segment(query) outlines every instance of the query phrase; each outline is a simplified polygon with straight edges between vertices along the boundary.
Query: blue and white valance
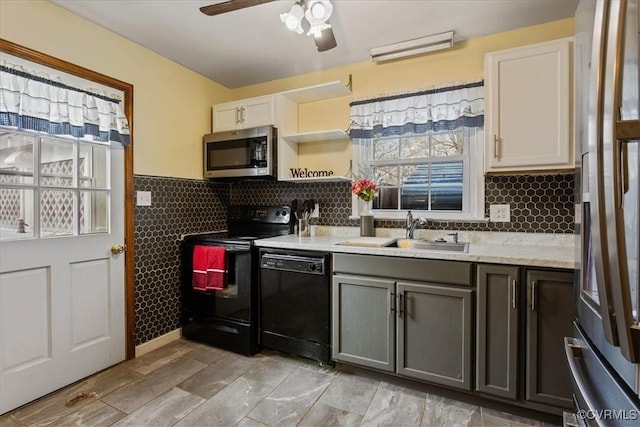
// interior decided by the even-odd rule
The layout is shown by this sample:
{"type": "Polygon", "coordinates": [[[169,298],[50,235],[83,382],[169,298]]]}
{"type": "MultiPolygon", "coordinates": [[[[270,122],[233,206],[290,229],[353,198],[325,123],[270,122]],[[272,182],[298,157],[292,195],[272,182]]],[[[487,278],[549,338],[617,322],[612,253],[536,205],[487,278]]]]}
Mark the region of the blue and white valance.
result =
{"type": "Polygon", "coordinates": [[[130,144],[130,138],[128,121],[124,114],[120,100],[88,90],[73,87],[45,75],[32,73],[19,66],[14,65],[1,61],[0,66],[0,125],[58,135],[68,135],[81,138],[90,137],[93,142],[118,142],[125,146],[130,144]]]}
{"type": "Polygon", "coordinates": [[[351,108],[351,116],[350,135],[351,139],[362,138],[370,138],[382,136],[401,135],[407,133],[425,133],[430,131],[447,130],[452,130],[462,126],[467,127],[482,127],[484,123],[484,84],[483,79],[462,84],[448,84],[423,90],[417,92],[380,97],[372,99],[354,101],[350,104],[351,108]]]}

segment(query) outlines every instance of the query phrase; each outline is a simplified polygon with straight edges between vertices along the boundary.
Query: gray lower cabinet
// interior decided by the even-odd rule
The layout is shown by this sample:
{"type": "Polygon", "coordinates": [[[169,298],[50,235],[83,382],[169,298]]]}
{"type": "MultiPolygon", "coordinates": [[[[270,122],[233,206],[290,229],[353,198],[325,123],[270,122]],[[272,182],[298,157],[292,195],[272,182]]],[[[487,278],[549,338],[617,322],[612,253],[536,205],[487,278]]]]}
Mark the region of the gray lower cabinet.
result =
{"type": "Polygon", "coordinates": [[[448,287],[432,284],[397,282],[396,287],[398,296],[397,323],[397,373],[405,376],[466,390],[471,390],[472,290],[448,287]]]}
{"type": "Polygon", "coordinates": [[[341,275],[334,275],[332,286],[332,355],[335,360],[356,364],[391,372],[395,371],[394,290],[395,284],[393,280],[357,276],[341,275]]]}
{"type": "Polygon", "coordinates": [[[511,266],[479,264],[477,268],[477,296],[476,391],[513,400],[518,399],[518,389],[524,390],[524,399],[530,402],[567,408],[571,407],[572,388],[563,346],[563,337],[572,335],[572,323],[575,317],[573,298],[574,294],[573,272],[542,270],[511,266]],[[524,368],[524,376],[519,379],[518,360],[524,368]],[[525,328],[519,325],[519,312],[525,328]],[[519,284],[521,276],[524,280],[524,287],[519,284]],[[521,335],[524,343],[517,342],[521,335]]]}
{"type": "Polygon", "coordinates": [[[485,393],[505,398],[517,399],[518,353],[518,318],[517,283],[520,271],[519,267],[499,265],[477,265],[477,321],[476,330],[477,336],[476,355],[477,373],[476,390],[485,393]]]}
{"type": "Polygon", "coordinates": [[[572,389],[563,344],[564,337],[573,335],[572,324],[575,317],[574,300],[574,277],[571,272],[530,270],[526,270],[527,297],[526,322],[526,399],[530,401],[570,408],[572,403],[572,389]]]}
{"type": "Polygon", "coordinates": [[[333,276],[332,291],[332,350],[334,360],[373,368],[435,383],[467,390],[471,389],[472,299],[473,291],[428,283],[405,282],[375,277],[337,274],[333,276]]]}

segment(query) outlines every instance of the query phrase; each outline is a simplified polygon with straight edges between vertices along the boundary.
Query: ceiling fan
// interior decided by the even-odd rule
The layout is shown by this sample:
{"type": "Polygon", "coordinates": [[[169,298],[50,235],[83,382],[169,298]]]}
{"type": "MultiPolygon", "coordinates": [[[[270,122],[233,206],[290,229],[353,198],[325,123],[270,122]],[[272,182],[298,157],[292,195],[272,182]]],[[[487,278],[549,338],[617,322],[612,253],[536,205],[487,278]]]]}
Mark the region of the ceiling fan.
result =
{"type": "MultiPolygon", "coordinates": [[[[304,17],[311,26],[307,35],[312,35],[317,48],[319,52],[327,51],[337,46],[334,34],[328,21],[333,8],[329,0],[297,0],[288,13],[281,14],[280,18],[289,30],[302,34],[302,18],[304,17]]],[[[222,14],[249,7],[271,2],[276,0],[229,0],[201,7],[200,11],[204,14],[211,16],[222,14]]]]}

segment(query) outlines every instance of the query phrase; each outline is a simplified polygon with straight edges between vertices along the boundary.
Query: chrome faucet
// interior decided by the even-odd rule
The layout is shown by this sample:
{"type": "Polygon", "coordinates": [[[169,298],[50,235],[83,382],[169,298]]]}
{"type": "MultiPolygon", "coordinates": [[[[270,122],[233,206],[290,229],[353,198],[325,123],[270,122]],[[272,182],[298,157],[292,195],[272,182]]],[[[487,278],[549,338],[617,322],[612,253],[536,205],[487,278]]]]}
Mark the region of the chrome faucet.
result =
{"type": "Polygon", "coordinates": [[[414,233],[415,229],[418,224],[423,225],[427,225],[427,220],[422,218],[418,218],[414,219],[412,215],[410,209],[407,214],[406,222],[405,227],[406,225],[406,230],[405,237],[408,239],[414,239],[414,233]]]}
{"type": "Polygon", "coordinates": [[[448,235],[453,237],[453,243],[458,243],[458,233],[456,232],[452,233],[449,233],[448,235]]]}

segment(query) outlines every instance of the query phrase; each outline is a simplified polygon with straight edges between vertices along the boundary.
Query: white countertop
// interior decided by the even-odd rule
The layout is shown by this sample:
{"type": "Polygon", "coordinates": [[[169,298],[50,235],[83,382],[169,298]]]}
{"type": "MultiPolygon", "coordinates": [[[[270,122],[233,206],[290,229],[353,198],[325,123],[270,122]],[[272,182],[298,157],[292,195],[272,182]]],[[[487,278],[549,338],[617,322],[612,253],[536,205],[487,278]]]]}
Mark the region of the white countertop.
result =
{"type": "MultiPolygon", "coordinates": [[[[354,227],[326,227],[314,226],[311,237],[302,237],[291,235],[256,240],[255,245],[261,247],[360,254],[450,260],[517,265],[570,269],[576,266],[575,259],[574,238],[573,234],[527,233],[495,232],[459,232],[459,242],[470,242],[468,253],[377,247],[338,245],[338,243],[358,237],[359,229],[354,227]]],[[[415,238],[432,240],[440,238],[452,239],[448,234],[456,230],[417,230],[415,238]]],[[[404,238],[404,229],[376,229],[376,237],[404,238]]]]}

